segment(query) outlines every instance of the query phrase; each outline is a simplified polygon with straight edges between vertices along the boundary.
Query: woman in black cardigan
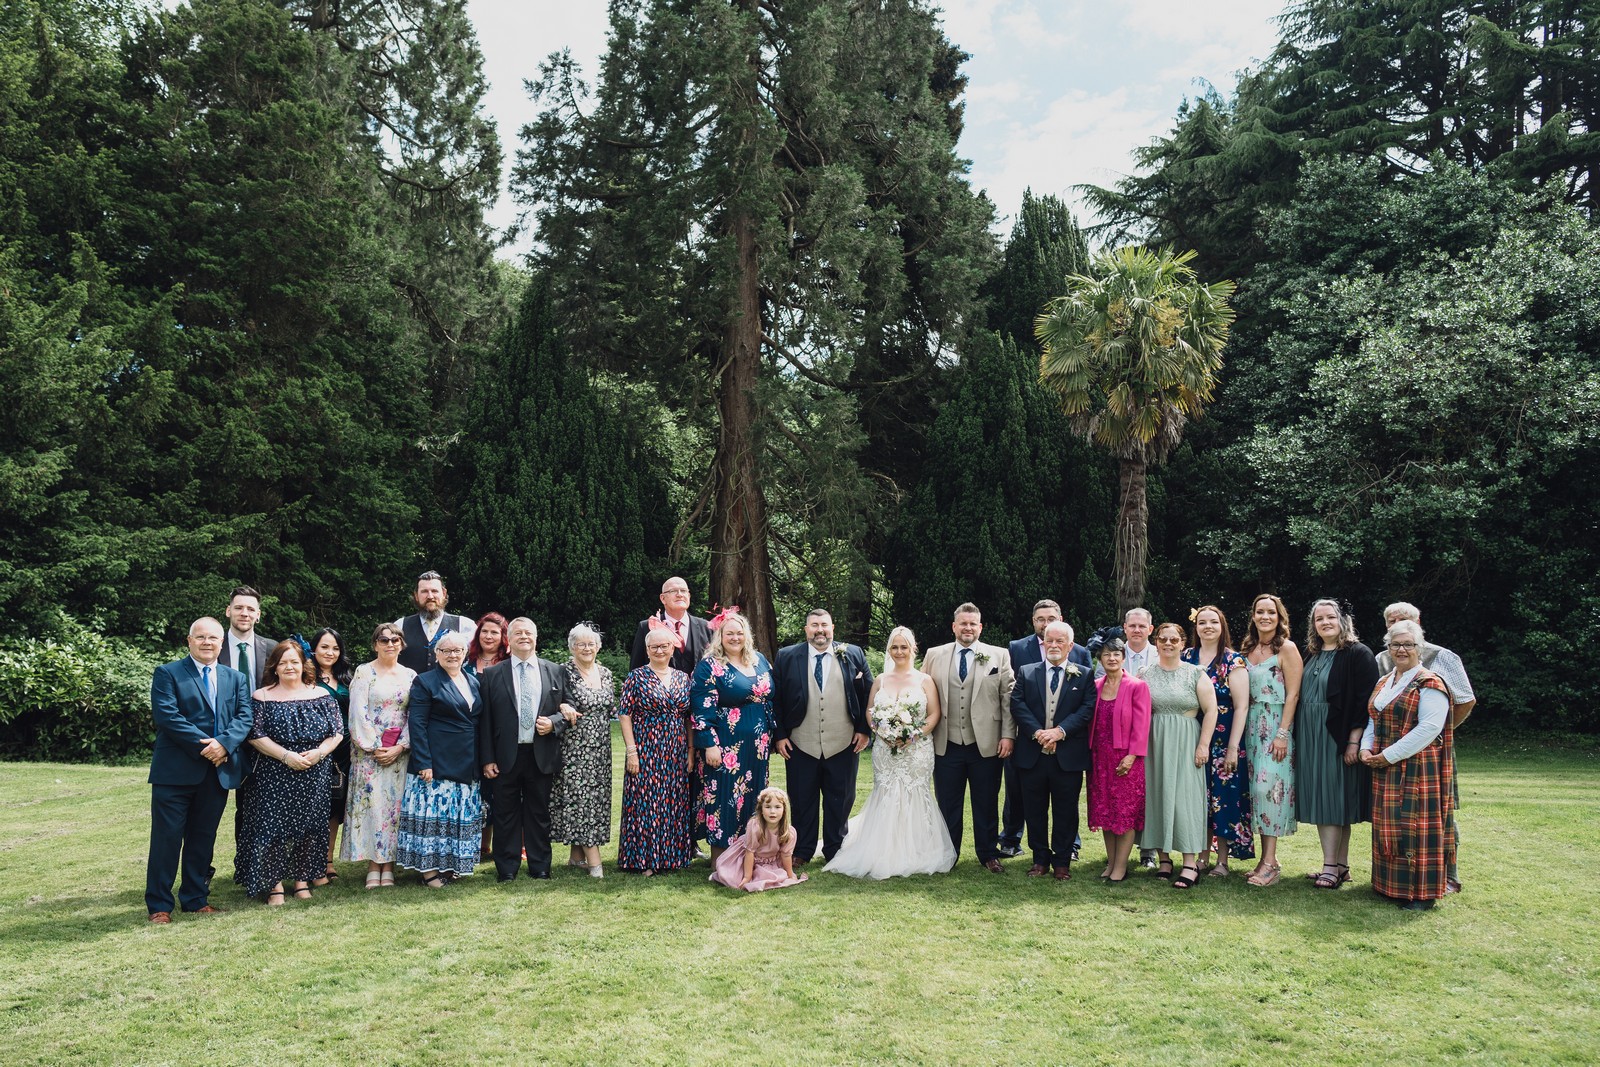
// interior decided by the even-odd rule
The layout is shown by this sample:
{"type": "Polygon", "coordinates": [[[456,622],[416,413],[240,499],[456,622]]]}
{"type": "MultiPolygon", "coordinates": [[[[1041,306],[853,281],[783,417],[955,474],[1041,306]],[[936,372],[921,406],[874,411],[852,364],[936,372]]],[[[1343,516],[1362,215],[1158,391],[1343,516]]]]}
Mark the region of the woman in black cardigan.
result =
{"type": "Polygon", "coordinates": [[[479,857],[484,814],[477,749],[481,710],[478,678],[464,670],[467,643],[459,634],[447,633],[433,647],[439,666],[418,676],[413,682],[409,702],[411,755],[398,828],[397,864],[420,872],[428,888],[441,888],[460,876],[471,874],[479,857]]]}
{"type": "Polygon", "coordinates": [[[1296,766],[1296,821],[1316,824],[1323,854],[1323,868],[1308,875],[1319,888],[1335,889],[1350,879],[1348,859],[1352,824],[1370,820],[1371,806],[1369,772],[1359,760],[1360,741],[1367,722],[1367,704],[1380,676],[1373,651],[1357,640],[1352,617],[1330,598],[1314,602],[1308,621],[1299,711],[1294,723],[1296,766]]]}

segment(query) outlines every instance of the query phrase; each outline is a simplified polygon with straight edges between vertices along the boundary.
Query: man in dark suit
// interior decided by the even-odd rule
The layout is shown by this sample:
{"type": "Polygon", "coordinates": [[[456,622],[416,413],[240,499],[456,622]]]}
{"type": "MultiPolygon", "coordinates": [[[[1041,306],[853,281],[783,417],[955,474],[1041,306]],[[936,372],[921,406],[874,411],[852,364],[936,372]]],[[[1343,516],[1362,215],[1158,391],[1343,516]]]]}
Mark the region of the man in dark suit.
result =
{"type": "Polygon", "coordinates": [[[256,590],[248,585],[241,585],[234,588],[224,614],[229,623],[228,631],[221,645],[218,662],[245,675],[252,691],[267,684],[266,663],[279,641],[262,635],[256,629],[261,615],[260,598],[256,590]]]}
{"type": "Polygon", "coordinates": [[[652,618],[665,625],[673,636],[677,647],[670,661],[672,667],[692,676],[694,670],[710,641],[710,630],[707,621],[690,615],[690,591],[685,579],[675,576],[665,582],[660,593],[661,609],[638,623],[630,654],[630,670],[634,670],[648,662],[645,646],[645,639],[651,627],[652,618]]]}
{"type": "Polygon", "coordinates": [[[554,663],[536,656],[537,628],[530,618],[518,617],[506,628],[510,657],[483,672],[479,688],[484,711],[478,736],[478,754],[483,776],[493,790],[493,849],[498,882],[516,879],[522,854],[525,850],[530,878],[549,879],[551,866],[551,825],[550,802],[553,781],[561,766],[561,736],[577,716],[564,672],[554,663]]]}
{"type": "Polygon", "coordinates": [[[148,780],[152,787],[151,837],[147,865],[146,905],[150,922],[169,924],[174,906],[172,884],[181,867],[180,899],[184,912],[211,913],[219,910],[208,903],[209,877],[217,828],[230,789],[238,787],[244,775],[239,752],[252,726],[251,686],[244,675],[217,663],[224,632],[218,620],[208,617],[194,621],[188,633],[189,656],[155,669],[151,694],[156,735],[148,780]]]}
{"type": "Polygon", "coordinates": [[[843,841],[855,797],[859,754],[871,741],[865,706],[873,679],[863,651],[854,645],[834,643],[834,624],[828,611],[818,608],[809,611],[805,626],[806,641],[779,650],[775,666],[775,699],[774,748],[787,761],[786,778],[796,836],[793,862],[804,865],[816,854],[820,800],[824,858],[831,860],[843,841]]]}
{"type": "Polygon", "coordinates": [[[1078,802],[1084,774],[1089,768],[1089,730],[1095,702],[1092,668],[1070,660],[1074,632],[1066,622],[1049,622],[1043,636],[1044,662],[1029,663],[1018,672],[1016,685],[1011,694],[1011,714],[1017,725],[1017,739],[1013,755],[1033,860],[1027,875],[1034,878],[1051,872],[1057,880],[1067,880],[1079,823],[1078,802]]]}
{"type": "MultiPolygon", "coordinates": [[[[1032,616],[1034,635],[1010,641],[1009,652],[1014,670],[1020,670],[1021,666],[1043,661],[1043,635],[1045,627],[1051,622],[1063,620],[1062,610],[1055,600],[1043,599],[1034,604],[1032,616]]],[[[1005,797],[1002,814],[1002,828],[999,847],[1002,855],[1013,856],[1020,854],[1024,819],[1022,805],[1017,798],[1021,792],[1015,775],[1014,756],[1006,761],[1004,776],[1005,797]]],[[[1068,658],[1082,667],[1092,667],[1092,659],[1084,646],[1075,643],[1068,658]]]]}

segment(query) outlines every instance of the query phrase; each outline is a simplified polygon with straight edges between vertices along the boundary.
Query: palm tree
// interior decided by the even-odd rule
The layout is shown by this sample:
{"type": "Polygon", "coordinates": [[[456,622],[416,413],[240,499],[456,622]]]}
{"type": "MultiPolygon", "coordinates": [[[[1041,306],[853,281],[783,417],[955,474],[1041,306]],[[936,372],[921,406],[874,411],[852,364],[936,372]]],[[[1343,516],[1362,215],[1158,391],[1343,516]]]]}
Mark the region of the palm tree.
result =
{"type": "Polygon", "coordinates": [[[1199,416],[1215,392],[1233,312],[1227,301],[1235,289],[1231,280],[1203,286],[1187,264],[1197,254],[1129,247],[1097,255],[1089,275],[1069,275],[1067,293],[1050,301],[1036,320],[1036,335],[1043,347],[1040,381],[1055,396],[1076,432],[1120,461],[1120,499],[1115,545],[1116,588],[1120,611],[1140,605],[1144,597],[1148,541],[1147,466],[1163,462],[1181,439],[1187,420],[1199,416]]]}

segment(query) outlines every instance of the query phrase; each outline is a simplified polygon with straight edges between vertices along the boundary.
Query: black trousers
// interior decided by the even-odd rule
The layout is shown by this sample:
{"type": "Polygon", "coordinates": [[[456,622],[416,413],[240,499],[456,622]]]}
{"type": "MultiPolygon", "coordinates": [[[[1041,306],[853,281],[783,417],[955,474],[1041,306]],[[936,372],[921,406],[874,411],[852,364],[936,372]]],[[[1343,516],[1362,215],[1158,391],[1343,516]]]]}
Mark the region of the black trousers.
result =
{"type": "Polygon", "coordinates": [[[1003,778],[1004,793],[1000,839],[1002,844],[1020,845],[1024,826],[1024,813],[1020,795],[1020,786],[1018,782],[1018,773],[1012,758],[1008,757],[1004,762],[1003,778]]]}
{"type": "Polygon", "coordinates": [[[548,877],[551,869],[551,825],[550,802],[554,775],[540,771],[532,744],[518,745],[516,763],[508,770],[503,768],[493,782],[493,855],[498,879],[507,880],[517,877],[522,853],[526,851],[528,872],[531,877],[548,877]]]}
{"type": "Polygon", "coordinates": [[[970,788],[975,853],[980,862],[998,858],[999,794],[1002,778],[1002,761],[998,756],[984,757],[976,745],[963,745],[949,742],[944,755],[935,758],[934,785],[937,802],[958,855],[961,849],[967,792],[970,788]]]}
{"type": "Polygon", "coordinates": [[[208,768],[204,779],[197,785],[152,785],[151,833],[147,867],[146,905],[149,913],[174,911],[173,881],[182,871],[178,897],[184,911],[195,911],[207,904],[216,833],[229,793],[221,784],[214,768],[208,768]]]}
{"type": "Polygon", "coordinates": [[[830,757],[818,759],[794,747],[785,768],[787,788],[790,797],[793,823],[796,833],[794,862],[803,863],[815,857],[820,807],[824,858],[830,861],[843,843],[855,798],[859,757],[849,745],[844,750],[830,757]]]}
{"type": "Polygon", "coordinates": [[[1048,867],[1070,867],[1072,846],[1079,830],[1079,801],[1083,780],[1083,771],[1065,771],[1055,757],[1043,755],[1032,768],[1018,769],[1029,844],[1034,863],[1048,867]]]}

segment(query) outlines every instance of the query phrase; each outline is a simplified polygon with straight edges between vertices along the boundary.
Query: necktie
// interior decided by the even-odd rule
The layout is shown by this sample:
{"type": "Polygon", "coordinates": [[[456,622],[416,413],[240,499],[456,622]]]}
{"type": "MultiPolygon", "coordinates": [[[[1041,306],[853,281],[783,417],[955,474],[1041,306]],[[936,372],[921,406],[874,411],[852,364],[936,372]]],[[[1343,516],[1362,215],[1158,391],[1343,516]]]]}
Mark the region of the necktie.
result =
{"type": "Polygon", "coordinates": [[[1052,666],[1051,671],[1050,690],[1053,695],[1058,691],[1062,668],[1059,666],[1052,666]]]}
{"type": "Polygon", "coordinates": [[[521,732],[533,731],[535,723],[533,686],[529,678],[529,665],[527,661],[523,661],[518,664],[519,678],[518,713],[521,732]]]}
{"type": "Polygon", "coordinates": [[[221,719],[220,712],[217,706],[217,694],[211,666],[202,666],[202,679],[208,701],[210,702],[213,713],[214,732],[221,733],[221,719]]]}
{"type": "Polygon", "coordinates": [[[824,676],[823,665],[823,653],[819,652],[815,654],[814,675],[816,685],[820,691],[823,687],[823,680],[824,676]]]}
{"type": "Polygon", "coordinates": [[[249,648],[247,642],[239,642],[238,647],[238,652],[236,660],[237,669],[246,675],[248,681],[253,685],[255,679],[250,669],[249,654],[249,648]]]}
{"type": "Polygon", "coordinates": [[[967,658],[971,650],[964,648],[960,651],[959,672],[959,679],[964,683],[968,676],[968,662],[967,658]]]}

